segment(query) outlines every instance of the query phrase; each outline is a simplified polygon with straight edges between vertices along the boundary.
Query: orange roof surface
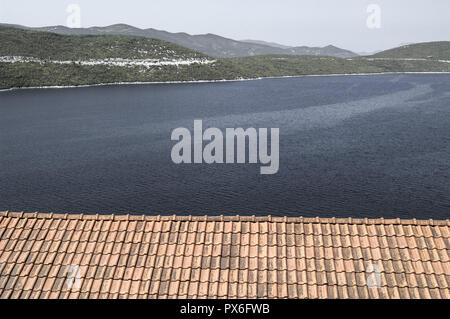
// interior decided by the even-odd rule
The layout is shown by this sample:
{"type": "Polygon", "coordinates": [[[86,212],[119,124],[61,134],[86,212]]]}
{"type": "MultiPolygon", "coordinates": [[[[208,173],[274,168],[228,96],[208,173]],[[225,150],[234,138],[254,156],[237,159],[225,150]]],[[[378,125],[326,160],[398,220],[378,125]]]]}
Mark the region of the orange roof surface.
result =
{"type": "Polygon", "coordinates": [[[353,219],[251,217],[229,217],[82,215],[0,212],[0,298],[444,298],[449,299],[450,267],[449,257],[450,221],[423,220],[353,219]]]}

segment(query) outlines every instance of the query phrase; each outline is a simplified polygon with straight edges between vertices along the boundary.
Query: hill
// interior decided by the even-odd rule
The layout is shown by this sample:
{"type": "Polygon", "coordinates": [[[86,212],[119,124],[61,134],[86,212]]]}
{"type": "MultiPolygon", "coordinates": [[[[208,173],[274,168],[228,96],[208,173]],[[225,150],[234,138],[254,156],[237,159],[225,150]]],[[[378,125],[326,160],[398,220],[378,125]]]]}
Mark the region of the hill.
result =
{"type": "Polygon", "coordinates": [[[384,58],[407,59],[421,59],[444,60],[450,60],[450,41],[443,41],[441,42],[431,42],[412,44],[406,45],[396,48],[380,52],[371,57],[378,58],[384,58]]]}
{"type": "Polygon", "coordinates": [[[147,29],[141,29],[125,24],[117,24],[105,27],[75,28],[68,28],[64,26],[52,26],[48,27],[32,28],[16,25],[3,25],[6,26],[12,26],[17,28],[28,29],[39,31],[45,31],[65,35],[123,35],[144,37],[166,41],[197,51],[210,56],[223,58],[232,57],[241,57],[261,55],[281,54],[302,55],[314,55],[344,57],[354,57],[358,55],[350,51],[330,46],[323,48],[295,47],[277,47],[262,41],[258,43],[254,41],[248,42],[242,41],[238,41],[212,34],[196,35],[192,35],[185,33],[172,33],[151,28],[147,29]]]}
{"type": "Polygon", "coordinates": [[[206,55],[194,51],[171,43],[155,39],[150,39],[141,37],[113,35],[107,36],[97,36],[93,35],[75,36],[60,35],[55,33],[24,30],[8,27],[0,27],[0,37],[1,41],[0,52],[0,56],[14,56],[31,57],[39,59],[78,61],[76,60],[119,58],[124,59],[155,59],[161,61],[188,60],[193,59],[207,59],[206,55]]]}
{"type": "Polygon", "coordinates": [[[304,46],[300,47],[293,47],[286,50],[286,54],[299,55],[308,55],[323,56],[327,56],[345,58],[350,58],[355,57],[358,55],[350,51],[342,49],[334,46],[330,45],[322,48],[316,47],[308,47],[304,46]]]}
{"type": "Polygon", "coordinates": [[[72,86],[108,83],[229,80],[272,77],[310,75],[397,72],[450,72],[450,63],[432,59],[405,59],[361,57],[343,59],[335,57],[284,55],[269,55],[216,59],[189,49],[164,41],[133,36],[115,35],[88,35],[70,36],[38,31],[26,30],[0,26],[0,88],[55,86],[72,86]]]}
{"type": "Polygon", "coordinates": [[[292,48],[292,46],[283,45],[278,43],[272,42],[263,41],[259,40],[254,40],[249,39],[245,40],[241,40],[240,42],[244,42],[248,43],[264,45],[277,48],[285,49],[292,48]]]}

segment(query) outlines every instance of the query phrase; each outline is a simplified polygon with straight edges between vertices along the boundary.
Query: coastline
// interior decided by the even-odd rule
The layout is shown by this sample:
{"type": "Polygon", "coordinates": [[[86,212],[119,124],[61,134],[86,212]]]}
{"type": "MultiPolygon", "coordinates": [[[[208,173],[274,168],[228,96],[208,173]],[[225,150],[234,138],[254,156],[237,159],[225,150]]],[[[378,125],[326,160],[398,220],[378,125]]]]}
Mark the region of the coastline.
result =
{"type": "Polygon", "coordinates": [[[137,82],[118,82],[104,83],[92,84],[78,85],[56,86],[18,87],[16,87],[5,89],[0,89],[0,92],[4,92],[20,90],[45,89],[57,89],[82,88],[108,86],[131,85],[143,85],[166,84],[191,84],[214,83],[239,82],[270,79],[299,78],[306,77],[326,77],[349,76],[360,76],[383,75],[408,74],[450,74],[450,72],[382,72],[378,73],[354,73],[344,74],[346,73],[338,74],[314,74],[304,75],[284,76],[262,77],[254,78],[236,79],[226,80],[227,79],[220,80],[204,80],[182,81],[169,81],[137,82]]]}

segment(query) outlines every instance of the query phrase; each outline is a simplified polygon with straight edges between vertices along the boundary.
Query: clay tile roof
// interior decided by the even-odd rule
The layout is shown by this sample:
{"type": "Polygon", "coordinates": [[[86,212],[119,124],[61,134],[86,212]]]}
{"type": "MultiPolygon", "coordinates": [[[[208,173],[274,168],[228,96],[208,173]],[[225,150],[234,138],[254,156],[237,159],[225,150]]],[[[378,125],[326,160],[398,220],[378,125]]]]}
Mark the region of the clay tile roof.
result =
{"type": "Polygon", "coordinates": [[[431,220],[308,218],[238,216],[228,217],[101,215],[82,215],[0,212],[0,298],[442,298],[449,299],[450,269],[449,251],[450,247],[450,220],[431,220]]]}

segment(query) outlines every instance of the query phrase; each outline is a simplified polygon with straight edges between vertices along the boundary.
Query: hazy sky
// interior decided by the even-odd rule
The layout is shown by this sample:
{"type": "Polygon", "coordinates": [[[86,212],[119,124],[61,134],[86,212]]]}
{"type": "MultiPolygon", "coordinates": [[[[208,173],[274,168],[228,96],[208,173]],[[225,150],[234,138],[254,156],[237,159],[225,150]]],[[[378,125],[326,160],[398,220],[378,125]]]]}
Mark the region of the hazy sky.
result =
{"type": "Polygon", "coordinates": [[[66,11],[68,4],[78,4],[81,9],[81,27],[104,26],[117,23],[125,23],[144,28],[153,28],[176,32],[186,32],[192,34],[212,33],[235,39],[254,39],[277,42],[282,44],[293,45],[323,46],[331,44],[359,52],[379,50],[394,47],[405,43],[444,40],[450,40],[450,0],[220,0],[68,0],[0,0],[0,22],[34,26],[65,25],[68,15],[66,11]],[[368,28],[366,22],[369,15],[366,10],[370,4],[378,4],[381,10],[380,15],[381,28],[368,28]]]}

